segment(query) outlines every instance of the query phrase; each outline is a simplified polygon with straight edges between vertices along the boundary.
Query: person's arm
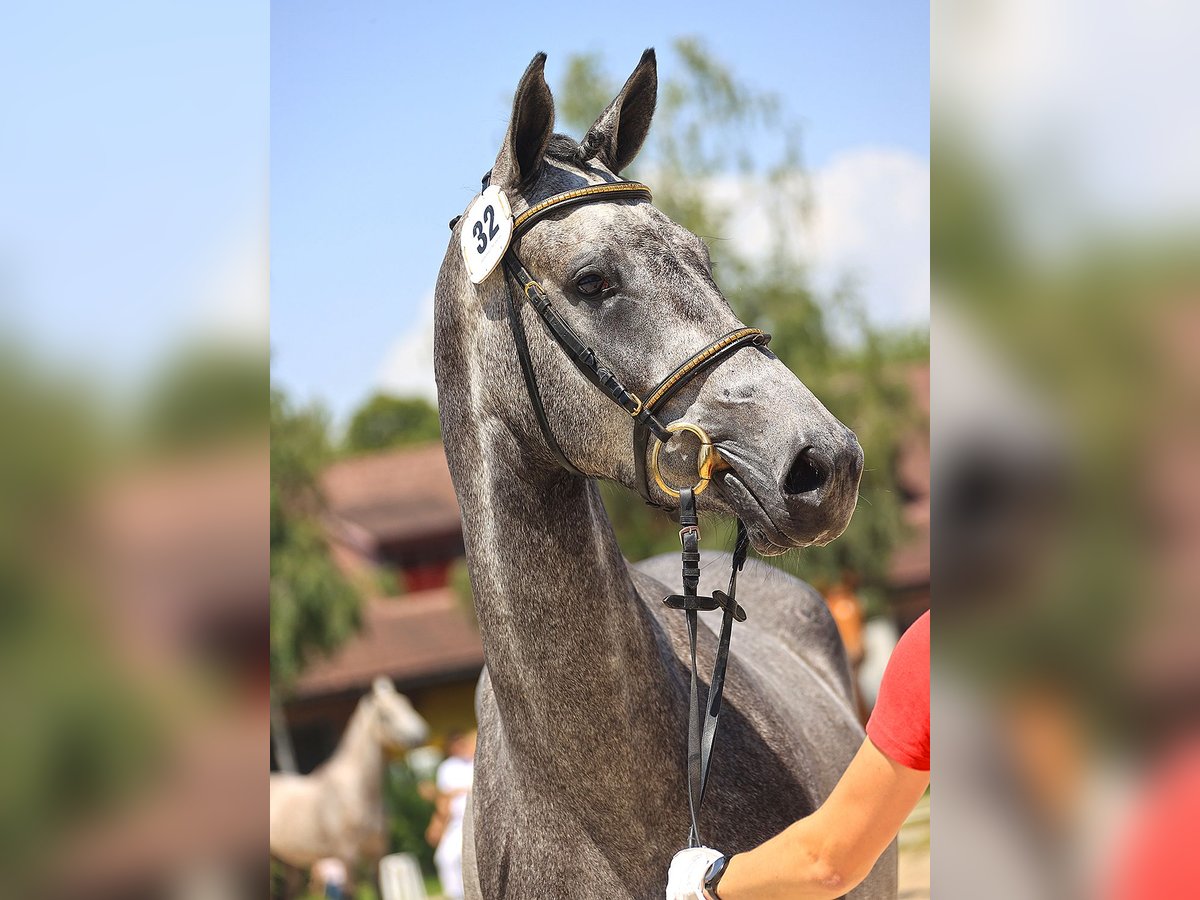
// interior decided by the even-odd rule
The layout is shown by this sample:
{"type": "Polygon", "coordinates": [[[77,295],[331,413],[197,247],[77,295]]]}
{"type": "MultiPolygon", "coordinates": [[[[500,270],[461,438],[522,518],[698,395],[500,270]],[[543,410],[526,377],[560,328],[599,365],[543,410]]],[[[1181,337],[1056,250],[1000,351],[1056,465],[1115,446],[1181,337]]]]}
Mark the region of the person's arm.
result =
{"type": "Polygon", "coordinates": [[[731,857],[718,889],[721,900],[820,900],[838,898],[859,884],[865,878],[922,796],[929,782],[929,772],[911,769],[891,760],[867,738],[827,800],[819,809],[755,849],[731,857]]]}
{"type": "Polygon", "coordinates": [[[667,900],[711,900],[713,892],[703,886],[712,883],[721,900],[755,900],[837,898],[861,883],[902,825],[929,783],[929,682],[930,613],[926,612],[903,634],[886,667],[877,702],[866,729],[868,735],[827,800],[815,812],[757,848],[726,861],[718,850],[701,846],[677,852],[668,871],[667,900]]]}

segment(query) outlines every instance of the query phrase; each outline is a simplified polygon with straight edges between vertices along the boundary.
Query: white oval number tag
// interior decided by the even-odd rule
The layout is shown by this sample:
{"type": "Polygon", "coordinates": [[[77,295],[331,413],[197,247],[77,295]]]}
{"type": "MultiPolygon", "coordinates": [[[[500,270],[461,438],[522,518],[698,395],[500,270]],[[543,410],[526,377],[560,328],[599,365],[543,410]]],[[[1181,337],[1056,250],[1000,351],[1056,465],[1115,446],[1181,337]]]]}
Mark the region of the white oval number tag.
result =
{"type": "Polygon", "coordinates": [[[479,284],[493,271],[504,255],[512,236],[513,224],[511,208],[504,192],[499,186],[490,186],[474,201],[463,218],[460,241],[463,258],[472,283],[479,284]]]}

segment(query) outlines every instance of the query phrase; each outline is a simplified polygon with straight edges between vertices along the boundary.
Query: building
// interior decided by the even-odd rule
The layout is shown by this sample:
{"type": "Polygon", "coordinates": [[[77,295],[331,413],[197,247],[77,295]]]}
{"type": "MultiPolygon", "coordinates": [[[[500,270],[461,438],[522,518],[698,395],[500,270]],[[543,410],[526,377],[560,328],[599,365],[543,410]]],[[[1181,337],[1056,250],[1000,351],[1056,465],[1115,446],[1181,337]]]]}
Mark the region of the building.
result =
{"type": "Polygon", "coordinates": [[[441,444],[431,444],[354,457],[336,462],[322,477],[332,554],[340,567],[366,591],[362,630],[331,657],[314,664],[301,677],[284,709],[300,771],[308,771],[332,753],[356,704],[377,675],[387,675],[430,723],[436,739],[455,729],[474,727],[474,687],[483,665],[483,653],[464,574],[452,585],[452,572],[461,571],[464,548],[459,509],[441,444]]]}

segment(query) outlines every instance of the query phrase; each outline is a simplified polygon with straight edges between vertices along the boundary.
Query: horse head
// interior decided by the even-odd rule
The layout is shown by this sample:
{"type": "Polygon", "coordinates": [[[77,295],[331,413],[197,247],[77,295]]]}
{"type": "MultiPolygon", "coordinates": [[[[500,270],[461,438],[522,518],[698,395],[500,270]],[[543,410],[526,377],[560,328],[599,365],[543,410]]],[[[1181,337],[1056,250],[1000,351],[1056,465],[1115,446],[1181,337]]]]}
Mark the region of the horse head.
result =
{"type": "MultiPolygon", "coordinates": [[[[623,196],[610,201],[561,206],[516,236],[512,246],[559,314],[630,391],[643,398],[682,362],[742,325],[716,284],[706,244],[642,198],[623,196]]],[[[864,457],[856,438],[766,346],[746,346],[694,377],[656,412],[662,421],[688,420],[710,435],[720,459],[702,508],[737,516],[746,522],[752,543],[763,555],[830,541],[846,528],[855,506],[864,457]]],[[[520,379],[515,343],[507,321],[508,292],[522,293],[500,265],[477,285],[468,283],[462,260],[457,259],[458,231],[439,282],[438,377],[446,429],[466,415],[497,426],[498,439],[516,440],[531,474],[561,472],[520,379]],[[466,369],[471,372],[472,389],[454,392],[466,369]]],[[[650,49],[580,143],[554,132],[555,104],[544,76],[545,55],[535,57],[517,87],[509,126],[490,174],[490,185],[502,188],[516,216],[547,198],[587,186],[617,182],[638,153],[648,133],[657,97],[656,60],[650,49]]],[[[635,447],[631,415],[585,382],[568,357],[522,302],[530,359],[551,431],[564,456],[581,472],[642,490],[636,455],[649,455],[653,446],[635,447]]],[[[661,463],[675,485],[696,481],[695,445],[679,436],[666,443],[661,463]]],[[[651,482],[648,496],[656,505],[674,509],[675,499],[651,482]]]]}
{"type": "Polygon", "coordinates": [[[381,744],[392,750],[407,749],[421,745],[427,740],[429,733],[428,724],[415,710],[408,698],[397,692],[390,679],[380,676],[375,679],[369,698],[374,710],[378,737],[381,744]]]}

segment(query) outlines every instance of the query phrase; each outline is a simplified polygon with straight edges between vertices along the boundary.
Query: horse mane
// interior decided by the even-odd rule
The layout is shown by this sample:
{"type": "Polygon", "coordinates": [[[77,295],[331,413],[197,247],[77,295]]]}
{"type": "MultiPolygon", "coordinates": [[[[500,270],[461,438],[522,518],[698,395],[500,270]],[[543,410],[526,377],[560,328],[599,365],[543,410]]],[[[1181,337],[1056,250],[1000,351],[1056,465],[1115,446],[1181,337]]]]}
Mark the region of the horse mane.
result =
{"type": "Polygon", "coordinates": [[[544,156],[548,159],[576,166],[583,166],[595,155],[595,151],[589,148],[587,138],[582,144],[566,134],[554,133],[548,140],[544,156]]]}

